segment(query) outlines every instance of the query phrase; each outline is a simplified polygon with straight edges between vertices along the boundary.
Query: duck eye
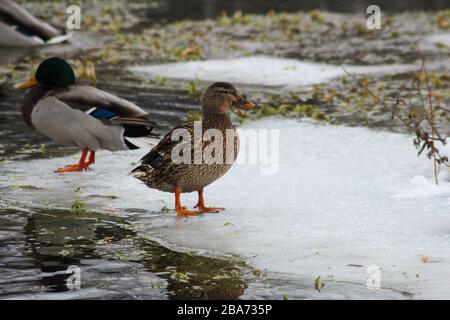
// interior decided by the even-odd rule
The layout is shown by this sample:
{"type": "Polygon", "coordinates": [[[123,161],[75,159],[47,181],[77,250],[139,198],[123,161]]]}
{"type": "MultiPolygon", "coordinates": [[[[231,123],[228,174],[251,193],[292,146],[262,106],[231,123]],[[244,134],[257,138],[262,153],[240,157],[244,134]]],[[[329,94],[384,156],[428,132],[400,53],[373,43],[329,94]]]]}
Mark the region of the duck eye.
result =
{"type": "Polygon", "coordinates": [[[217,93],[230,94],[232,93],[226,90],[216,90],[217,93]]]}
{"type": "Polygon", "coordinates": [[[235,104],[236,105],[240,103],[241,99],[240,97],[234,94],[233,95],[232,100],[232,104],[235,104]]]}

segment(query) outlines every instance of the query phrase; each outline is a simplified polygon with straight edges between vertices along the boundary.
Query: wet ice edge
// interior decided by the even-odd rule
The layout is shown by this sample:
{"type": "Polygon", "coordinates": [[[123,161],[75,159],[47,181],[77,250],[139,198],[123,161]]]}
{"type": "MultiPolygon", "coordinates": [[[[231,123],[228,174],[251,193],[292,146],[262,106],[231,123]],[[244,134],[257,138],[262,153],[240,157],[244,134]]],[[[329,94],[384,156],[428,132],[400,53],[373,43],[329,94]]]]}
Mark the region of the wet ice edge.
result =
{"type": "MultiPolygon", "coordinates": [[[[14,200],[31,206],[52,205],[68,208],[77,199],[85,199],[90,209],[96,209],[116,215],[133,217],[141,234],[176,247],[191,248],[219,254],[233,254],[242,256],[253,266],[311,286],[311,290],[302,289],[302,297],[323,298],[387,297],[394,296],[390,290],[374,293],[364,287],[367,279],[366,267],[376,264],[381,267],[381,286],[400,292],[405,291],[414,294],[414,298],[450,298],[450,219],[449,207],[450,184],[443,168],[440,187],[432,183],[432,163],[424,157],[418,158],[410,136],[358,128],[315,124],[276,118],[247,123],[243,128],[280,129],[280,169],[277,175],[261,175],[259,165],[237,165],[224,177],[205,190],[207,205],[224,206],[228,210],[219,214],[210,214],[188,219],[178,219],[174,213],[160,213],[163,206],[173,208],[173,195],[149,189],[127,174],[146,150],[119,153],[100,152],[95,170],[79,174],[55,175],[52,170],[62,165],[76,161],[76,156],[70,157],[8,163],[1,166],[0,186],[3,200],[14,200]],[[318,276],[330,284],[320,293],[314,290],[311,282],[318,276]],[[23,190],[11,187],[18,184],[30,184],[43,190],[23,190]],[[115,195],[118,199],[102,199],[91,195],[115,195]],[[340,284],[339,288],[331,290],[334,284],[340,284]],[[358,284],[358,290],[351,284],[358,284]]],[[[183,202],[190,208],[196,203],[196,194],[183,195],[183,202]]]]}

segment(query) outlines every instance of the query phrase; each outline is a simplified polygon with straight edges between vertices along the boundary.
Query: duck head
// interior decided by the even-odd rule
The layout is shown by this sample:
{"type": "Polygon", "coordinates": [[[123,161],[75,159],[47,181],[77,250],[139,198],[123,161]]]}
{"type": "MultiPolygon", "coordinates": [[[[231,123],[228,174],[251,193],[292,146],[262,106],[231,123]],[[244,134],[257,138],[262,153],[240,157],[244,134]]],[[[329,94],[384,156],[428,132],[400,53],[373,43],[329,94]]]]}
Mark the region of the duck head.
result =
{"type": "Polygon", "coordinates": [[[51,88],[60,88],[65,87],[71,85],[75,83],[75,75],[73,70],[69,63],[63,59],[55,57],[53,57],[45,60],[40,63],[36,71],[34,76],[30,79],[26,80],[21,83],[15,85],[15,89],[24,89],[32,87],[39,84],[46,87],[51,88]]]}
{"type": "Polygon", "coordinates": [[[247,100],[245,96],[239,94],[235,88],[231,84],[224,82],[217,82],[208,87],[208,88],[204,94],[202,102],[202,111],[205,113],[226,113],[230,106],[243,108],[244,109],[251,109],[255,107],[255,104],[247,100]]]}

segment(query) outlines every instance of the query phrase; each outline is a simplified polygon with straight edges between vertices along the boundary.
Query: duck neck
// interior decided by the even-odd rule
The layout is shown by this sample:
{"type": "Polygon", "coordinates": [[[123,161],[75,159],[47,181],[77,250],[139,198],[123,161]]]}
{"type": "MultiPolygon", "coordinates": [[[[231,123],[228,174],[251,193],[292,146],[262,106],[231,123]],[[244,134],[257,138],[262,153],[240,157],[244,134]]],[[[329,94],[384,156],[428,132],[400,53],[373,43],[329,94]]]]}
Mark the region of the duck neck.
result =
{"type": "Polygon", "coordinates": [[[227,113],[211,113],[203,111],[202,115],[202,125],[204,129],[213,128],[221,129],[222,128],[234,128],[230,119],[227,113]]]}
{"type": "Polygon", "coordinates": [[[30,128],[34,128],[34,127],[31,120],[31,115],[35,106],[40,99],[51,89],[43,86],[41,85],[37,85],[37,86],[30,88],[25,94],[23,99],[21,108],[22,114],[22,116],[24,120],[30,128]]]}

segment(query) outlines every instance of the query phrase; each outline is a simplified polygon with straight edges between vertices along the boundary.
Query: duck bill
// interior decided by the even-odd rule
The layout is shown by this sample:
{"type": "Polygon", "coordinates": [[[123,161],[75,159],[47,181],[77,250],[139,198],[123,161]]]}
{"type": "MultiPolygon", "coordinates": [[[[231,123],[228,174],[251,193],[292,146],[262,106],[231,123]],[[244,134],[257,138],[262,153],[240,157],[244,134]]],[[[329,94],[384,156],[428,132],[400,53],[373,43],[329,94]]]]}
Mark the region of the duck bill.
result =
{"type": "Polygon", "coordinates": [[[15,85],[14,86],[14,87],[16,90],[29,88],[34,86],[38,84],[38,82],[34,76],[33,78],[29,79],[15,85]]]}
{"type": "Polygon", "coordinates": [[[243,100],[239,105],[241,107],[248,110],[253,109],[256,105],[253,103],[247,100],[243,100]]]}
{"type": "Polygon", "coordinates": [[[237,106],[247,110],[253,109],[256,105],[250,101],[242,97],[240,97],[240,99],[238,103],[236,104],[237,106]]]}

